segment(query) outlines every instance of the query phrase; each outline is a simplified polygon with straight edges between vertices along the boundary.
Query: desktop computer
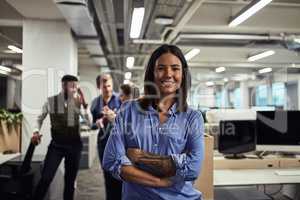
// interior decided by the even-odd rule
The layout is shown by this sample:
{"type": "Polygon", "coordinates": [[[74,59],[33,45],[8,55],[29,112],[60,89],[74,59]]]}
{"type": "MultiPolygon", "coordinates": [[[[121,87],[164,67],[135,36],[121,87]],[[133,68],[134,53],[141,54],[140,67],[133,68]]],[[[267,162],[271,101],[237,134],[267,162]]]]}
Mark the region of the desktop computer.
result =
{"type": "Polygon", "coordinates": [[[245,153],[250,152],[255,150],[256,146],[255,122],[255,120],[226,120],[224,121],[220,121],[220,131],[218,145],[218,149],[220,153],[224,154],[226,158],[238,159],[245,158],[242,154],[245,153]]]}
{"type": "Polygon", "coordinates": [[[257,114],[256,126],[257,144],[257,151],[264,151],[287,152],[300,152],[300,111],[289,111],[280,110],[276,111],[258,111],[257,114]]]}

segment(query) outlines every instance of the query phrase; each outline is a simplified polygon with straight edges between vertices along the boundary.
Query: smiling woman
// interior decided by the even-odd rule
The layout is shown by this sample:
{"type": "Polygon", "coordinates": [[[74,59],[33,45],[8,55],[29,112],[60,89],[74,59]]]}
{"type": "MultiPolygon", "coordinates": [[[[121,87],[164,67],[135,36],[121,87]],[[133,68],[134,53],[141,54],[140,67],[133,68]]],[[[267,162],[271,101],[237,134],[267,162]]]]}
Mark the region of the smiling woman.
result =
{"type": "Polygon", "coordinates": [[[115,177],[123,181],[122,199],[126,200],[137,199],[147,199],[202,200],[202,194],[193,187],[193,181],[197,179],[201,169],[204,152],[204,126],[201,114],[189,108],[186,101],[187,97],[187,93],[190,86],[190,75],[186,61],[181,51],[178,47],[171,45],[163,45],[155,50],[151,56],[145,73],[144,88],[144,97],[134,101],[124,103],[116,118],[114,127],[111,133],[104,151],[103,166],[105,170],[110,172],[115,177]]]}

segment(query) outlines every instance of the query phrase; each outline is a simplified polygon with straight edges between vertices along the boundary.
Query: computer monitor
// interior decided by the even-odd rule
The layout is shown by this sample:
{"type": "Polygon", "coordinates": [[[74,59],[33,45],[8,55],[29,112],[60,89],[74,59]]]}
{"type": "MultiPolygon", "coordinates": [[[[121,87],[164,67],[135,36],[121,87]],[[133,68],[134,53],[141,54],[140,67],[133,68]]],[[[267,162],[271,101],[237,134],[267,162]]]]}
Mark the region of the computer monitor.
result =
{"type": "Polygon", "coordinates": [[[218,144],[218,149],[220,153],[224,154],[226,158],[234,158],[232,159],[244,158],[244,156],[240,154],[249,152],[254,151],[256,147],[255,121],[256,120],[227,120],[223,121],[220,121],[220,132],[218,144]]]}
{"type": "Polygon", "coordinates": [[[276,111],[258,111],[257,114],[256,126],[257,138],[257,151],[267,151],[288,152],[300,152],[300,133],[299,129],[300,121],[300,111],[287,111],[280,110],[276,111]]]}

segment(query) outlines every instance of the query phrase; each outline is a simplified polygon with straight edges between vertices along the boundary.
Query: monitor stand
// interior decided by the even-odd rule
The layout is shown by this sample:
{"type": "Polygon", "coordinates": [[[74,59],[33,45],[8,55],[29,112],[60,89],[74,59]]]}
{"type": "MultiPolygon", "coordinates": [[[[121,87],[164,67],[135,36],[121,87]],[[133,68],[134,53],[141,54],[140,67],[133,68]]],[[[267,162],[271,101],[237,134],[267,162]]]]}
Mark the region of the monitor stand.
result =
{"type": "Polygon", "coordinates": [[[229,155],[225,155],[223,156],[227,159],[244,159],[247,157],[245,155],[241,154],[227,154],[229,155]]]}

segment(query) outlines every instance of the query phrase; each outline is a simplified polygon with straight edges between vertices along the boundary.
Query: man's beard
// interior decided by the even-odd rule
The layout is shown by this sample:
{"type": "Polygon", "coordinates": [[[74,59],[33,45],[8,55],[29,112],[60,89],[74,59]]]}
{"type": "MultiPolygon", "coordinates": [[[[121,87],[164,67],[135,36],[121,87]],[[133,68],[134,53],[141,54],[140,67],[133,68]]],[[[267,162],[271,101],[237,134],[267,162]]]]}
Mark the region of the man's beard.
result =
{"type": "Polygon", "coordinates": [[[70,92],[66,91],[64,93],[64,98],[65,100],[69,99],[74,98],[75,93],[70,92]]]}

